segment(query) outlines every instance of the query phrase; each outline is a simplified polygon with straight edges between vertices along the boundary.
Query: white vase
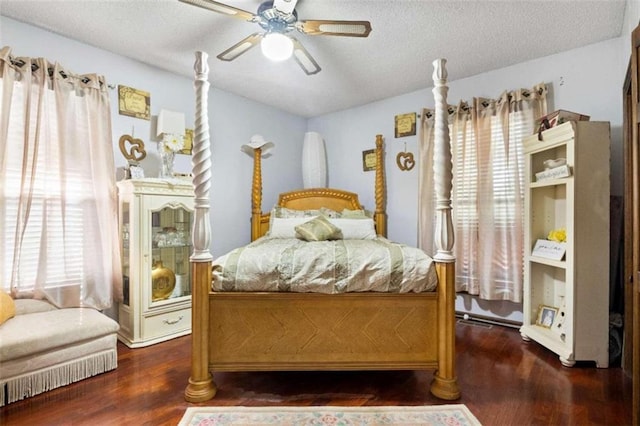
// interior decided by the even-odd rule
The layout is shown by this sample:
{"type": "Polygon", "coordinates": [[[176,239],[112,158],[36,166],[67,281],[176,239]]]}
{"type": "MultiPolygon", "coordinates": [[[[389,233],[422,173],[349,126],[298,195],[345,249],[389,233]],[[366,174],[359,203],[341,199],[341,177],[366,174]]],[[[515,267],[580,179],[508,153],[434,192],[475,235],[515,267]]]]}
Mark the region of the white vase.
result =
{"type": "Polygon", "coordinates": [[[304,138],[302,156],[302,166],[303,182],[304,188],[315,188],[327,186],[327,165],[324,141],[319,133],[315,132],[306,132],[304,138]]]}
{"type": "Polygon", "coordinates": [[[175,287],[170,297],[172,298],[179,297],[180,297],[185,294],[183,287],[183,283],[185,282],[185,276],[176,274],[176,280],[175,287]]]}

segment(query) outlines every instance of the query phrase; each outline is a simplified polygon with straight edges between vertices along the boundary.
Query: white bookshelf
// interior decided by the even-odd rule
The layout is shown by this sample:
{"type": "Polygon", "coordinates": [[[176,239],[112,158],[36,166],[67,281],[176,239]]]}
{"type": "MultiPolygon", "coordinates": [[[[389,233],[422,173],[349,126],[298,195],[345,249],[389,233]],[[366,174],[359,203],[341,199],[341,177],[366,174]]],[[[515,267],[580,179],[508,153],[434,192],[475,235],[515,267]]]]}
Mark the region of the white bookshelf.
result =
{"type": "Polygon", "coordinates": [[[520,331],[524,340],[537,342],[556,353],[564,366],[573,366],[576,361],[595,361],[597,367],[608,368],[609,260],[610,136],[609,122],[592,122],[584,121],[566,123],[542,132],[540,141],[537,134],[524,140],[526,176],[525,191],[525,253],[523,323],[520,331]],[[531,254],[537,239],[546,239],[549,231],[565,227],[567,236],[563,260],[555,260],[531,254]],[[566,158],[570,173],[567,177],[537,180],[535,176],[544,170],[544,160],[566,158]],[[554,320],[550,327],[543,327],[538,320],[538,313],[542,305],[557,310],[554,320]]]}

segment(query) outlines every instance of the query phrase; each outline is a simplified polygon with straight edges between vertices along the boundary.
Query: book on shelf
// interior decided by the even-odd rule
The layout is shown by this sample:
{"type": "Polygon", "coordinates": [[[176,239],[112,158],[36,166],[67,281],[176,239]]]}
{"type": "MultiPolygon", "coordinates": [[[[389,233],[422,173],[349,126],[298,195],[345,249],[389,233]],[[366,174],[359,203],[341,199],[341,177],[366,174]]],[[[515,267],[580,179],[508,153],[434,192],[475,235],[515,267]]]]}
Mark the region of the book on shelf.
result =
{"type": "Polygon", "coordinates": [[[532,251],[532,255],[535,256],[559,261],[563,259],[565,255],[566,251],[566,243],[551,241],[550,240],[538,239],[536,242],[532,251]]]}
{"type": "Polygon", "coordinates": [[[558,179],[567,177],[571,176],[571,169],[567,164],[562,166],[542,171],[535,174],[536,178],[536,181],[541,181],[551,179],[558,179]]]}

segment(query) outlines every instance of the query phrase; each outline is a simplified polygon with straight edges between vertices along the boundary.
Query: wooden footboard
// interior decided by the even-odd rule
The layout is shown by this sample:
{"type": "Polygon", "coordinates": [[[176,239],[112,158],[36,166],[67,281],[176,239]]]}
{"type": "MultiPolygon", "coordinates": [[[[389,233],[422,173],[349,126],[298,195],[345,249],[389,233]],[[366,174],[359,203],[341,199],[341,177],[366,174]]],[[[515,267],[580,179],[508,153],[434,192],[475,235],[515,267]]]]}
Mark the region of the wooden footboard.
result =
{"type": "Polygon", "coordinates": [[[331,295],[307,293],[246,293],[212,292],[206,282],[201,282],[193,289],[195,297],[203,292],[208,295],[193,307],[193,346],[200,349],[192,355],[192,376],[185,396],[189,402],[199,402],[212,398],[217,391],[210,371],[256,371],[329,370],[410,370],[431,369],[436,370],[430,391],[439,398],[452,400],[460,397],[455,370],[455,328],[453,278],[452,263],[437,264],[440,282],[437,292],[416,294],[354,293],[331,295]]]}
{"type": "Polygon", "coordinates": [[[215,371],[302,370],[425,369],[437,368],[438,350],[437,294],[433,293],[412,294],[352,293],[330,295],[307,293],[209,293],[209,368],[215,371]]]}

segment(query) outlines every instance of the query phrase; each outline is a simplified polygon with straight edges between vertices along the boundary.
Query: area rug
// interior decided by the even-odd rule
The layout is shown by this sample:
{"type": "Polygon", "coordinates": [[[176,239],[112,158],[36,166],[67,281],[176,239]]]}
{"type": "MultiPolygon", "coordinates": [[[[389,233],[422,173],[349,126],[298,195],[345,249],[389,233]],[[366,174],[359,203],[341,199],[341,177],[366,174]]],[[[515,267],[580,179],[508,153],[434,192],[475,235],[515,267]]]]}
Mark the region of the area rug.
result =
{"type": "Polygon", "coordinates": [[[349,407],[327,406],[293,407],[272,406],[268,407],[192,407],[188,408],[178,426],[205,426],[214,425],[218,426],[263,425],[296,426],[322,426],[326,425],[337,426],[410,425],[445,426],[480,426],[480,423],[464,404],[452,404],[448,405],[418,406],[383,406],[349,407]]]}

